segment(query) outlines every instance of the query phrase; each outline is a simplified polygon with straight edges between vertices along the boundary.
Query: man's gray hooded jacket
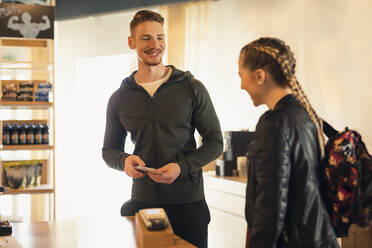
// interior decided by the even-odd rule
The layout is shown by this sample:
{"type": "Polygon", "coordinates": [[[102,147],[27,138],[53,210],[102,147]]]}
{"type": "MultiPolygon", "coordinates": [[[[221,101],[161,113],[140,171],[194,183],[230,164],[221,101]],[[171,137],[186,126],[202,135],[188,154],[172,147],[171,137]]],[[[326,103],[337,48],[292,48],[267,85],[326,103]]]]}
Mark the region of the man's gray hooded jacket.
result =
{"type": "Polygon", "coordinates": [[[107,111],[106,129],[102,153],[104,161],[112,168],[123,171],[125,158],[130,155],[123,150],[127,133],[131,134],[131,138],[135,145],[134,154],[140,157],[148,167],[159,168],[174,161],[181,166],[181,175],[170,185],[156,183],[147,176],[137,179],[133,179],[132,194],[132,200],[150,204],[177,204],[197,201],[204,199],[202,167],[222,154],[223,142],[219,122],[209,95],[203,84],[197,80],[188,72],[181,71],[172,66],[172,73],[169,79],[158,88],[153,97],[148,94],[145,89],[137,84],[134,79],[135,72],[129,77],[123,80],[120,89],[114,92],[109,101],[107,111]],[[196,128],[202,138],[202,144],[197,150],[194,134],[196,128]]]}

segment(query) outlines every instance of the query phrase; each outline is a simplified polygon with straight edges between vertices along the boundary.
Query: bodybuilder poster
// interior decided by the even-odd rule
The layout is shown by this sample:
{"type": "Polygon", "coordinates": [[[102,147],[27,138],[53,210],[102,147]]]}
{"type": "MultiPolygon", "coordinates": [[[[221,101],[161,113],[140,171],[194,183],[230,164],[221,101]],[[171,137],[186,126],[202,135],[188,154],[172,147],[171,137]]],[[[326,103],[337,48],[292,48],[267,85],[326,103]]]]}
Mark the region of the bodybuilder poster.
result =
{"type": "Polygon", "coordinates": [[[21,4],[0,3],[0,37],[9,37],[32,38],[39,38],[54,39],[54,22],[55,10],[54,6],[31,5],[21,4]]]}

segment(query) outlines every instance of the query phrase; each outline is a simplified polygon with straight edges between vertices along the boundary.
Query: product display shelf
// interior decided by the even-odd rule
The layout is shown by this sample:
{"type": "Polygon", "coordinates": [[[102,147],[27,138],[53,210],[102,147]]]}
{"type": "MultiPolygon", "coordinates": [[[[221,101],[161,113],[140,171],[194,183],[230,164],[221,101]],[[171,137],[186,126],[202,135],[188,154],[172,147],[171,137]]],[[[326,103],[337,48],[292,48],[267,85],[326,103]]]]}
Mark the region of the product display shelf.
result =
{"type": "Polygon", "coordinates": [[[48,122],[48,120],[44,119],[33,119],[31,120],[0,120],[0,124],[2,127],[7,124],[47,124],[48,122]]]}
{"type": "MultiPolygon", "coordinates": [[[[35,94],[40,90],[39,87],[42,87],[44,91],[51,91],[52,85],[48,82],[44,80],[0,80],[0,85],[2,90],[10,86],[14,88],[12,89],[18,92],[24,90],[23,88],[22,90],[22,85],[29,85],[27,89],[28,92],[32,92],[32,96],[36,97],[35,96],[35,94]]],[[[49,101],[50,102],[42,101],[35,101],[37,100],[29,101],[20,101],[14,100],[11,102],[21,102],[22,104],[35,103],[52,103],[49,101]]],[[[6,101],[7,100],[2,100],[2,102],[6,101]]],[[[1,96],[3,96],[3,93],[1,93],[1,96]]]]}
{"type": "MultiPolygon", "coordinates": [[[[42,158],[46,158],[42,168],[43,172],[42,183],[37,186],[32,186],[23,188],[13,189],[6,187],[4,194],[12,195],[23,194],[48,194],[45,199],[49,200],[49,220],[55,219],[55,150],[54,142],[55,138],[54,98],[54,41],[49,39],[7,38],[1,37],[0,40],[0,113],[3,109],[9,116],[9,110],[12,114],[6,121],[2,121],[0,131],[2,137],[3,123],[38,123],[48,124],[50,133],[49,140],[50,144],[32,144],[4,145],[1,138],[0,149],[0,159],[3,153],[11,157],[10,161],[17,160],[28,160],[23,157],[24,156],[30,160],[42,158]],[[35,92],[38,90],[37,85],[48,82],[51,86],[48,101],[36,101],[35,92]],[[28,90],[32,96],[32,100],[22,101],[18,100],[20,92],[20,83],[34,83],[28,90]],[[8,84],[16,84],[17,100],[8,101],[3,95],[6,89],[2,86],[8,84]],[[19,120],[12,120],[12,116],[19,118],[15,111],[26,112],[29,120],[25,121],[19,120]],[[40,121],[40,115],[43,120],[40,121]]],[[[1,164],[0,173],[1,183],[3,185],[4,169],[1,164]]]]}
{"type": "Polygon", "coordinates": [[[36,186],[28,188],[22,189],[5,189],[4,195],[9,195],[26,194],[36,194],[49,193],[53,193],[55,192],[53,186],[49,185],[39,185],[41,186],[36,186]]]}
{"type": "Polygon", "coordinates": [[[0,150],[50,150],[54,149],[54,146],[50,145],[45,145],[42,144],[38,145],[3,145],[1,149],[0,147],[0,150]]]}
{"type": "Polygon", "coordinates": [[[41,72],[46,71],[51,71],[52,69],[52,65],[48,63],[36,63],[24,61],[15,62],[13,61],[0,61],[0,70],[3,71],[10,71],[8,72],[17,71],[39,71],[41,72]]]}
{"type": "Polygon", "coordinates": [[[54,104],[50,102],[36,102],[14,101],[0,101],[0,107],[7,108],[20,108],[29,109],[33,108],[42,109],[46,109],[54,106],[54,104]]]}
{"type": "Polygon", "coordinates": [[[45,39],[39,39],[19,38],[13,38],[1,37],[0,40],[0,46],[4,46],[23,47],[29,47],[44,48],[48,48],[48,42],[52,41],[51,40],[45,39]]]}
{"type": "MultiPolygon", "coordinates": [[[[12,195],[19,194],[31,194],[50,193],[54,193],[54,188],[50,183],[50,177],[48,160],[36,160],[39,163],[41,163],[41,167],[42,167],[40,175],[39,173],[40,180],[40,184],[38,185],[29,185],[26,187],[20,187],[16,189],[13,189],[4,184],[5,179],[4,174],[0,179],[2,186],[3,184],[5,189],[4,194],[12,195]]],[[[33,163],[35,160],[20,160],[16,161],[0,161],[1,168],[2,172],[6,170],[4,163],[13,163],[15,162],[22,163],[24,162],[33,163]]]]}

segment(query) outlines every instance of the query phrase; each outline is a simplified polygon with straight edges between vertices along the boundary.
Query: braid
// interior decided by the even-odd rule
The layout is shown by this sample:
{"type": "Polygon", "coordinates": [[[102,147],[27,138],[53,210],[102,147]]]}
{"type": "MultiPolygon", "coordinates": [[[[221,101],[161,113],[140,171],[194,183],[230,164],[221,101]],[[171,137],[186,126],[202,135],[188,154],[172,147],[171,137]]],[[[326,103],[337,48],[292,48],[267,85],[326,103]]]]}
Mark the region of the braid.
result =
{"type": "MultiPolygon", "coordinates": [[[[314,109],[311,105],[309,100],[301,86],[296,78],[294,69],[290,69],[290,62],[287,56],[281,55],[279,49],[273,48],[269,46],[251,45],[251,44],[247,47],[251,47],[257,50],[270,55],[280,66],[282,72],[285,78],[297,99],[300,101],[309,115],[310,119],[312,120],[315,125],[317,129],[317,134],[320,147],[321,155],[322,160],[325,154],[324,147],[323,126],[323,122],[321,118],[319,118],[314,109]]],[[[286,49],[288,52],[290,57],[293,61],[294,66],[296,62],[294,58],[293,53],[287,45],[286,49]]]]}

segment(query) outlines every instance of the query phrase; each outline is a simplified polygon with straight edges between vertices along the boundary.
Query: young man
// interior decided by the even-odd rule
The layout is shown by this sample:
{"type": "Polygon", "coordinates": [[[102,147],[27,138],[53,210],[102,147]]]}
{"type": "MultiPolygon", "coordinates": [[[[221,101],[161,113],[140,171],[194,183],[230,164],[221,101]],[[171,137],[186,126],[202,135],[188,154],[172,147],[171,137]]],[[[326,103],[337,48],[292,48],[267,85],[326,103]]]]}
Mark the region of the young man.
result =
{"type": "Polygon", "coordinates": [[[175,233],[182,238],[199,247],[207,247],[208,224],[210,220],[210,213],[204,198],[202,167],[219,156],[222,152],[223,144],[219,121],[206,88],[188,72],[181,71],[172,66],[163,66],[162,59],[165,49],[165,40],[163,27],[164,19],[157,13],[151,11],[143,10],[136,13],[130,24],[131,34],[128,39],[129,47],[136,50],[138,59],[138,71],[133,72],[129,77],[124,79],[120,87],[111,97],[108,103],[106,129],[103,150],[103,158],[110,167],[123,171],[129,176],[133,178],[132,193],[131,199],[121,207],[121,216],[133,216],[139,209],[158,207],[164,208],[167,214],[175,233]],[[128,131],[136,147],[132,156],[124,151],[125,141],[128,131]],[[140,172],[134,166],[144,166],[156,169],[161,175],[140,172]],[[197,150],[194,136],[195,128],[203,138],[203,143],[197,150]]]}

